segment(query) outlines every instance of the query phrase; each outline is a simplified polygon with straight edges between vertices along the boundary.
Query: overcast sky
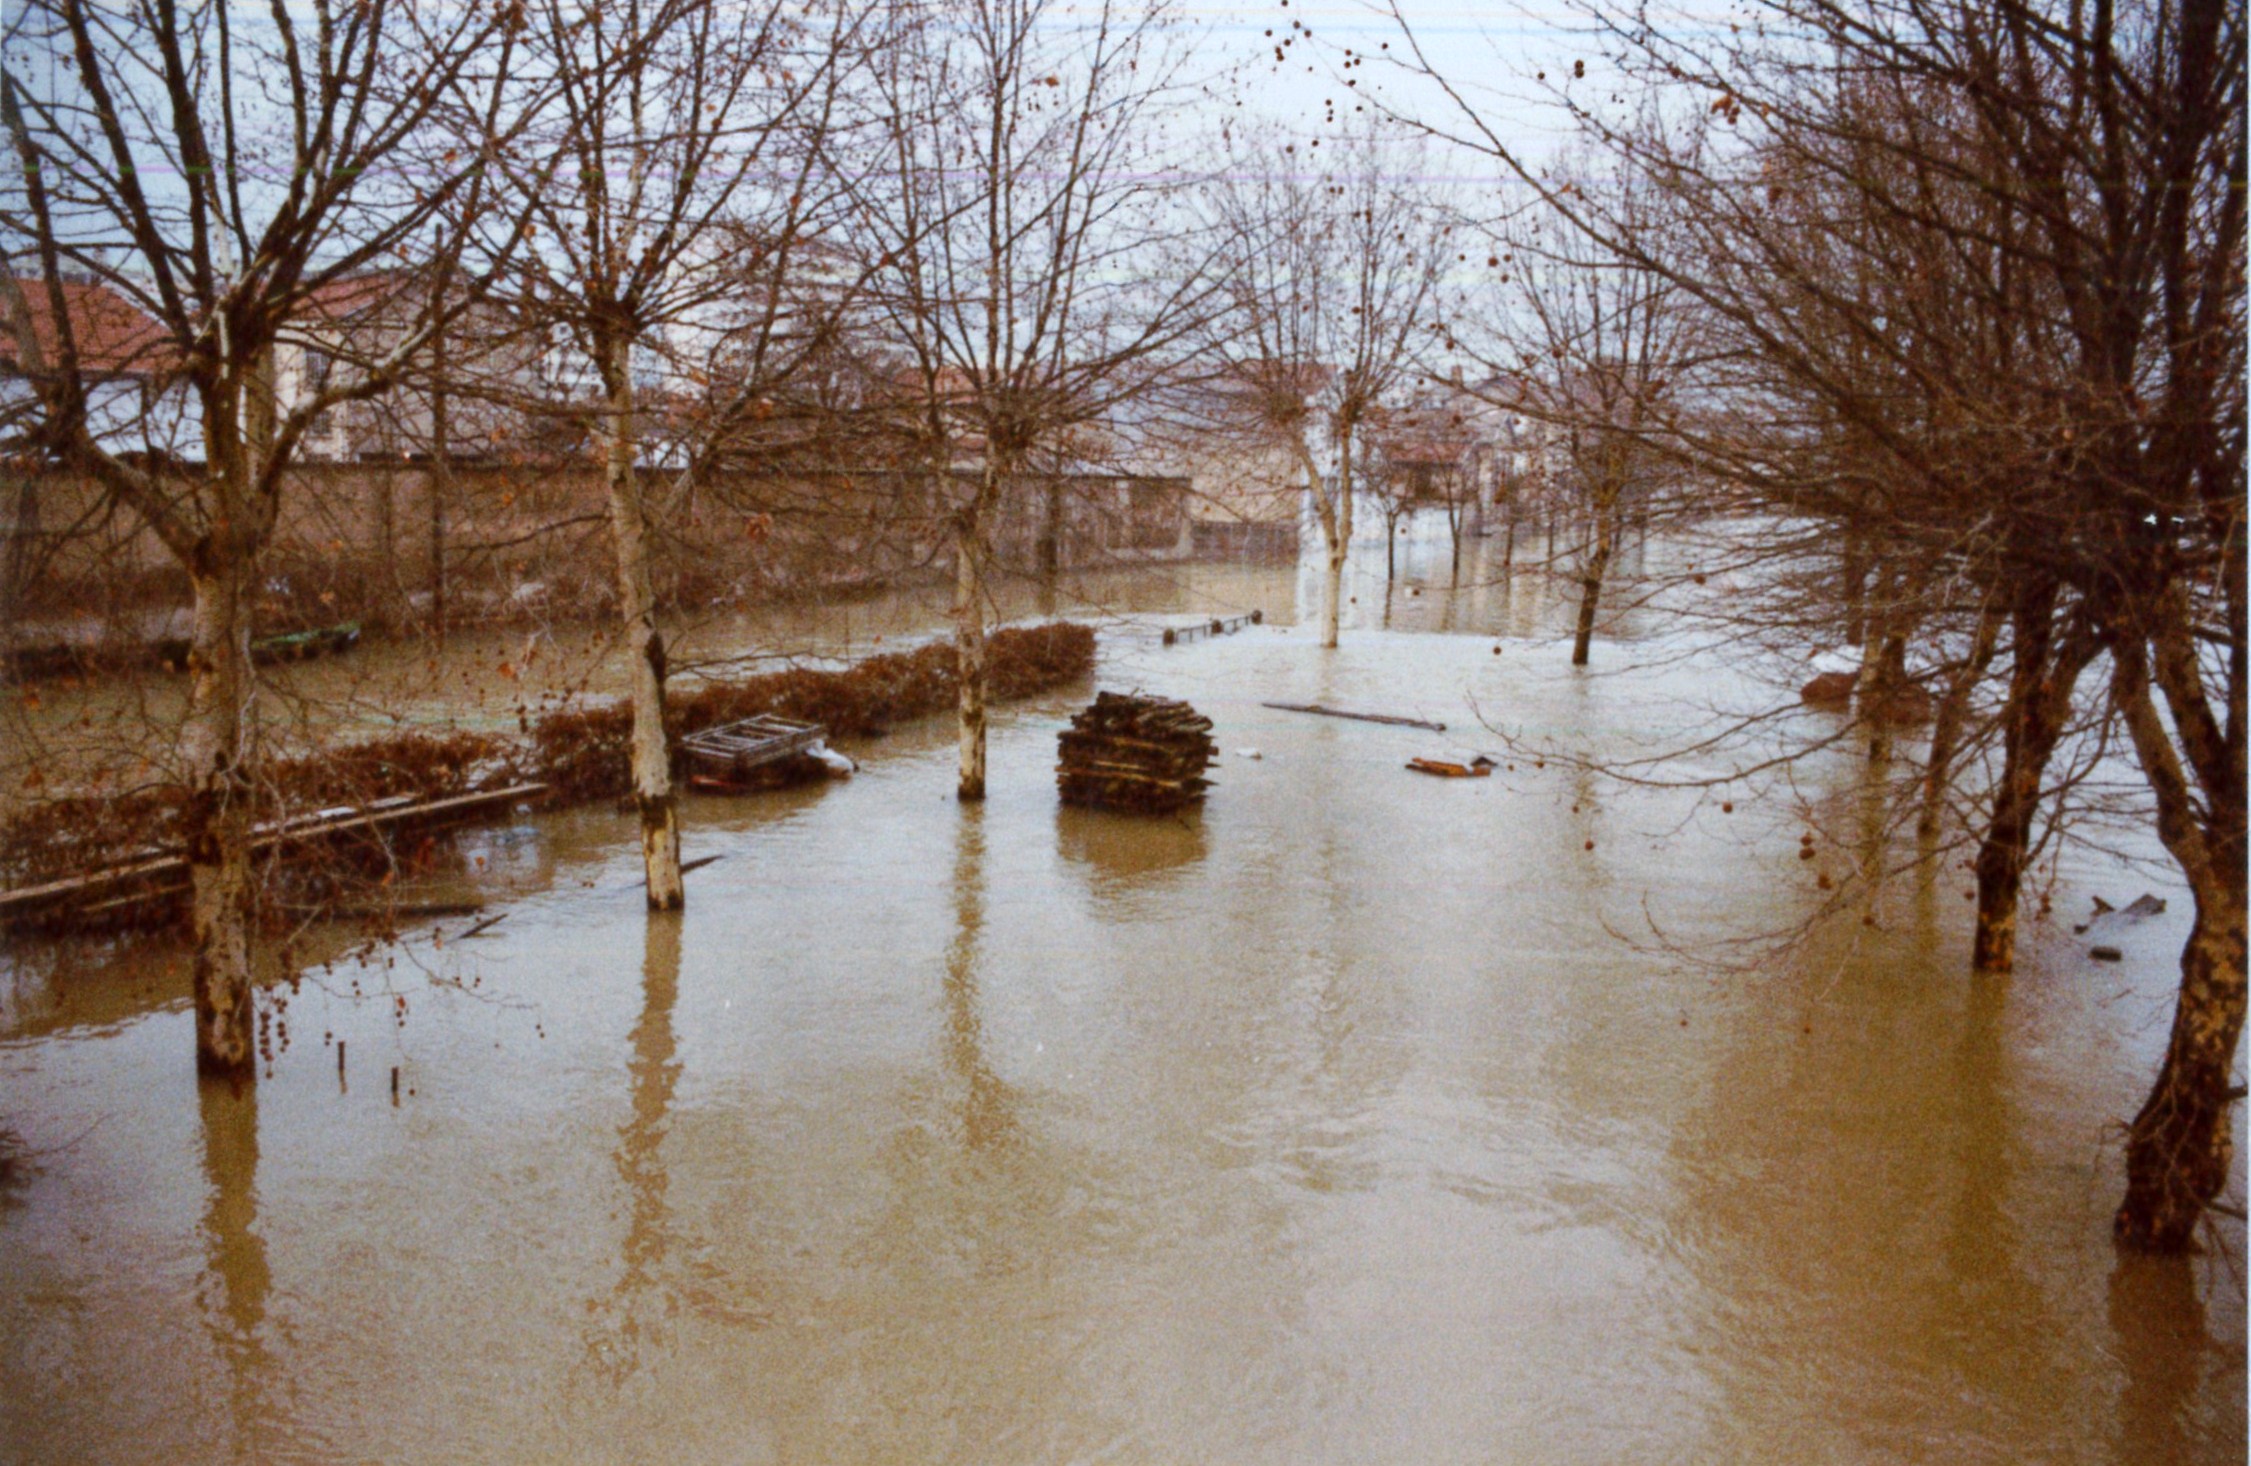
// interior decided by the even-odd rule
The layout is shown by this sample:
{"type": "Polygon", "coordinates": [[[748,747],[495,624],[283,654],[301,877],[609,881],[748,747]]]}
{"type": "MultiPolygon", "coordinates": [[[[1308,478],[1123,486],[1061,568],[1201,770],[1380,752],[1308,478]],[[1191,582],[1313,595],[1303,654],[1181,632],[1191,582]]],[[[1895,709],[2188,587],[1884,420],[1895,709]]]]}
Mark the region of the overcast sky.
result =
{"type": "MultiPolygon", "coordinates": [[[[1226,67],[1245,104],[1310,132],[1321,127],[1331,102],[1349,107],[1367,93],[1410,115],[1449,125],[1456,120],[1452,104],[1430,84],[1388,63],[1409,53],[1401,29],[1385,6],[1340,0],[1181,0],[1180,12],[1203,36],[1203,51],[1214,68],[1226,67]],[[1336,67],[1348,51],[1372,60],[1349,74],[1358,87],[1347,88],[1336,67]],[[1292,33],[1292,22],[1312,30],[1313,44],[1292,33]],[[1285,40],[1284,59],[1277,62],[1273,50],[1285,40]]],[[[1539,100],[1541,70],[1561,78],[1575,60],[1591,57],[1562,0],[1545,0],[1531,7],[1459,4],[1456,0],[1401,0],[1401,7],[1424,51],[1512,145],[1544,157],[1563,135],[1539,100]]]]}

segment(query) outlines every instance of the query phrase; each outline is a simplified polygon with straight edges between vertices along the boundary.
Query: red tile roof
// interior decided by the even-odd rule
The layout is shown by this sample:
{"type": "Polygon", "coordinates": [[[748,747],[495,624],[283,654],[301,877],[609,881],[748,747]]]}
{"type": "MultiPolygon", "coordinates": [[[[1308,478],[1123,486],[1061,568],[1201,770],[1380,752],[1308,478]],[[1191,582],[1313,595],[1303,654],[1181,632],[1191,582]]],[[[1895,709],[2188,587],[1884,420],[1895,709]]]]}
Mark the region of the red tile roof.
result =
{"type": "MultiPolygon", "coordinates": [[[[177,358],[162,326],[106,283],[86,281],[62,281],[60,288],[82,371],[100,374],[162,372],[177,358]]],[[[34,335],[51,367],[59,345],[48,287],[44,280],[30,279],[20,281],[34,335]]],[[[0,363],[18,365],[17,344],[11,330],[0,328],[0,363]]]]}
{"type": "Polygon", "coordinates": [[[316,285],[304,297],[304,314],[334,320],[345,319],[400,296],[411,280],[402,272],[383,270],[331,279],[316,285]]]}

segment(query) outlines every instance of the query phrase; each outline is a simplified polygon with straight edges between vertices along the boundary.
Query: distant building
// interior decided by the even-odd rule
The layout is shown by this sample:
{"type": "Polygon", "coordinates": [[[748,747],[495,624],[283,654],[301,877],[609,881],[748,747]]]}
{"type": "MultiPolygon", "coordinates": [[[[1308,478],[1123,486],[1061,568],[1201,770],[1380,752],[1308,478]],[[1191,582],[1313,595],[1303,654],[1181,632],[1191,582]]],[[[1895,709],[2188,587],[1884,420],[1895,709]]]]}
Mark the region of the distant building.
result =
{"type": "MultiPolygon", "coordinates": [[[[549,345],[499,307],[471,305],[456,315],[438,347],[419,351],[405,382],[369,398],[335,404],[316,418],[299,444],[298,457],[307,462],[394,462],[427,459],[436,452],[437,392],[445,391],[446,456],[461,462],[524,461],[555,457],[554,433],[541,431],[541,407],[555,396],[545,374],[549,345]]],[[[295,410],[323,389],[375,371],[398,353],[424,321],[428,303],[424,281],[406,272],[376,272],[330,282],[315,291],[276,343],[274,368],[277,405],[284,415],[295,410]]]]}
{"type": "MultiPolygon", "coordinates": [[[[117,455],[159,453],[186,461],[201,461],[203,454],[200,416],[195,398],[179,375],[180,353],[161,324],[110,283],[86,279],[64,279],[57,283],[77,371],[87,395],[90,428],[97,444],[117,455]]],[[[18,333],[0,314],[0,439],[20,440],[39,412],[18,333]]],[[[46,281],[20,280],[36,362],[49,370],[59,367],[65,344],[46,281]]]]}

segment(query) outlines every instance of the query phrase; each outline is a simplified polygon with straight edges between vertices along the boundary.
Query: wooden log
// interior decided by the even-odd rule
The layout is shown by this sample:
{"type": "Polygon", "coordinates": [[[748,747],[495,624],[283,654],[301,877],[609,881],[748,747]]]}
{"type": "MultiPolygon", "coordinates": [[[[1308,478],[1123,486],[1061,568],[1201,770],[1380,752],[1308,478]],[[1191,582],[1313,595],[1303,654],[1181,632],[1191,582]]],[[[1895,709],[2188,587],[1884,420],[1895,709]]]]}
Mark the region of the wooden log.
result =
{"type": "Polygon", "coordinates": [[[1358,712],[1331,708],[1323,705],[1275,702],[1263,702],[1262,706],[1271,709],[1289,711],[1396,726],[1402,726],[1437,732],[1446,731],[1446,724],[1402,716],[1358,712]]]}

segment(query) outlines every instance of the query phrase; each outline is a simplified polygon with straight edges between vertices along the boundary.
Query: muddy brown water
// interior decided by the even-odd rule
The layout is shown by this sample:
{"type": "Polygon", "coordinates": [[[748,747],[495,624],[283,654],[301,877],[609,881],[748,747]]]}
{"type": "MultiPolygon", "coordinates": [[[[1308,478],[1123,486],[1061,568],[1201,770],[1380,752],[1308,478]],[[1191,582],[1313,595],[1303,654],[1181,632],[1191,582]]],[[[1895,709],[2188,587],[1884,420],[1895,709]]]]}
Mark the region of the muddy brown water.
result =
{"type": "MultiPolygon", "coordinates": [[[[1057,807],[1053,738],[1086,686],[999,713],[985,806],[953,801],[949,729],[924,724],[867,747],[851,782],[689,808],[690,909],[652,920],[640,909],[629,820],[602,810],[522,817],[463,836],[459,869],[424,880],[417,897],[482,896],[507,918],[480,938],[441,918],[357,960],[347,931],[306,932],[285,1045],[252,1093],[197,1087],[178,950],[20,944],[0,961],[0,1115],[40,1154],[0,1204],[0,1458],[25,1461],[1402,1462],[2226,1461],[2245,1455],[2244,1284],[2227,1259],[2121,1264],[2106,1233],[2120,1178],[2114,1131],[2154,1071],[2185,903],[2120,937],[2127,961],[2097,967],[2058,921],[2035,924],[2012,982],[1971,982],[1959,879],[1895,880],[1870,926],[1836,921],[1792,953],[1716,967],[1653,947],[1650,922],[1691,944],[1798,921],[1843,850],[1795,859],[1803,814],[1850,813],[1857,768],[1838,757],[1725,813],[1699,792],[1622,789],[1524,759],[1485,782],[1418,778],[1406,757],[1491,746],[1467,706],[1511,731],[1624,749],[1690,725],[1729,674],[1694,656],[1628,674],[1632,622],[1577,675],[1539,587],[1431,588],[1325,655],[1291,621],[1298,576],[1218,567],[1167,576],[1168,612],[1267,609],[1277,625],[1165,649],[1142,626],[1106,637],[1098,684],[1184,696],[1215,718],[1224,754],[1201,816],[1150,822],[1057,807]],[[1446,735],[1271,712],[1268,699],[1417,712],[1455,725],[1446,735]]],[[[2054,873],[2059,915],[2163,881],[2081,854],[2054,873]]]]}

